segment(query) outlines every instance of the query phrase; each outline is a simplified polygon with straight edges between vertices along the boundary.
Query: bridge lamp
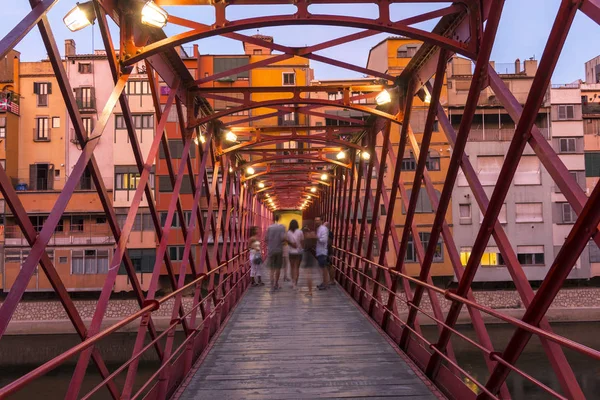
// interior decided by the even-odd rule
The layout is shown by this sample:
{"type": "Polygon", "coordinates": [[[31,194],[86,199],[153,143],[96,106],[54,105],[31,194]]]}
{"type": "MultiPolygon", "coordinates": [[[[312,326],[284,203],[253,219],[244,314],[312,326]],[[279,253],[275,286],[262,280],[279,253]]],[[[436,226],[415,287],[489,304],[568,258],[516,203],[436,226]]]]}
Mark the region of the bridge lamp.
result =
{"type": "Polygon", "coordinates": [[[246,171],[249,175],[253,175],[255,172],[254,168],[250,167],[249,166],[246,170],[246,171]]]}
{"type": "Polygon", "coordinates": [[[261,183],[258,183],[258,187],[261,189],[262,189],[266,186],[265,185],[263,182],[259,182],[261,183]]]}
{"type": "Polygon", "coordinates": [[[370,160],[370,153],[369,153],[365,151],[364,150],[361,154],[361,157],[365,160],[370,160]]]}
{"type": "Polygon", "coordinates": [[[80,30],[88,26],[93,24],[96,19],[96,17],[92,1],[81,4],[77,3],[77,5],[67,13],[67,14],[63,19],[64,23],[69,30],[73,32],[80,30]]]}
{"type": "Polygon", "coordinates": [[[231,142],[236,142],[237,140],[237,135],[236,135],[231,131],[227,131],[225,135],[225,137],[226,141],[231,142]]]}
{"type": "Polygon", "coordinates": [[[391,97],[390,93],[386,90],[384,89],[382,92],[377,95],[375,100],[376,100],[377,105],[383,105],[387,104],[391,102],[391,97]]]}
{"type": "Polygon", "coordinates": [[[337,159],[340,160],[345,159],[346,157],[346,153],[344,151],[340,151],[336,156],[337,159]]]}
{"type": "Polygon", "coordinates": [[[229,172],[232,173],[233,171],[233,169],[230,165],[229,170],[229,172]]]}
{"type": "Polygon", "coordinates": [[[321,176],[321,180],[323,181],[327,181],[328,179],[328,175],[326,174],[322,174],[321,176]]]}
{"type": "Polygon", "coordinates": [[[199,133],[194,139],[195,144],[198,145],[200,143],[204,144],[205,142],[206,144],[206,139],[204,135],[201,133],[199,133]]]}
{"type": "Polygon", "coordinates": [[[150,0],[143,7],[141,13],[141,21],[143,24],[157,28],[162,28],[166,25],[168,18],[168,13],[163,9],[150,0]]]}
{"type": "Polygon", "coordinates": [[[307,199],[311,199],[311,195],[307,195],[307,197],[306,195],[307,199]]]}
{"type": "Polygon", "coordinates": [[[313,193],[316,193],[317,190],[316,187],[313,187],[309,190],[313,193]]]}
{"type": "Polygon", "coordinates": [[[425,96],[424,103],[426,104],[430,104],[431,102],[431,96],[428,92],[425,96]]]}

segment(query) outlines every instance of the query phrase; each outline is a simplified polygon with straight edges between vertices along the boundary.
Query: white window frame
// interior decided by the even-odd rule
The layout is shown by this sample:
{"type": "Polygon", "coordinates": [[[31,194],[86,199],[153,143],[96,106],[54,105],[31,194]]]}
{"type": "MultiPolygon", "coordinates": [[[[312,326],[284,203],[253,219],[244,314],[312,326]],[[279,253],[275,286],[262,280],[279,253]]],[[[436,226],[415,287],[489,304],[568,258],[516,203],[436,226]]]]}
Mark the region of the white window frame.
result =
{"type": "Polygon", "coordinates": [[[576,138],[568,137],[570,138],[559,138],[559,153],[563,154],[566,153],[576,153],[577,149],[576,142],[576,138]],[[563,149],[563,144],[565,144],[565,149],[563,149]]]}
{"type": "Polygon", "coordinates": [[[577,219],[577,215],[574,211],[569,202],[565,203],[561,203],[561,222],[567,224],[574,224],[577,219]],[[568,218],[564,218],[567,214],[568,218]]]}
{"type": "Polygon", "coordinates": [[[294,72],[282,72],[282,86],[296,86],[296,73],[294,72]],[[285,83],[286,79],[285,78],[287,74],[287,76],[292,75],[293,77],[293,83],[285,83]]]}
{"type": "Polygon", "coordinates": [[[543,202],[525,202],[523,203],[515,203],[515,223],[544,223],[543,210],[543,202]],[[530,218],[526,216],[519,216],[519,210],[520,206],[534,206],[539,207],[541,212],[539,216],[532,217],[530,218]]]}
{"type": "Polygon", "coordinates": [[[472,222],[472,213],[471,204],[469,203],[462,203],[464,204],[459,204],[459,216],[460,224],[471,224],[472,222]],[[464,216],[462,215],[462,211],[466,209],[468,212],[468,216],[464,216]]]}
{"type": "Polygon", "coordinates": [[[557,116],[558,120],[571,120],[575,119],[574,113],[575,109],[574,105],[558,105],[557,112],[557,116]],[[569,109],[571,112],[571,117],[569,117],[569,109]],[[561,115],[562,112],[562,117],[561,115]]]}

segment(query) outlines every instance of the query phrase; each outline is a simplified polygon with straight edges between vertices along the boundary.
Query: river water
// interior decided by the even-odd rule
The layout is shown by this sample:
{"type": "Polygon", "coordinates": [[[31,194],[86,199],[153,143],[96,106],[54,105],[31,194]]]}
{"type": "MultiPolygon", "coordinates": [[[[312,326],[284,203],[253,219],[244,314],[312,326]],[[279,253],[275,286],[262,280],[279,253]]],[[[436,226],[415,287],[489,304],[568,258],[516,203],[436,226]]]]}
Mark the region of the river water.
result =
{"type": "MultiPolygon", "coordinates": [[[[16,379],[45,361],[77,344],[78,340],[75,335],[33,335],[31,336],[6,336],[0,340],[0,387],[16,379]]],[[[10,398],[18,400],[28,400],[42,398],[46,400],[63,399],[73,372],[76,358],[66,364],[38,379],[10,398]]],[[[516,365],[544,383],[560,392],[560,388],[554,373],[551,369],[539,340],[534,336],[516,365]]],[[[588,399],[600,399],[600,363],[570,350],[565,350],[566,355],[588,399]]],[[[108,368],[112,371],[131,355],[135,334],[120,333],[105,339],[98,345],[108,368]]],[[[553,325],[554,331],[558,334],[596,349],[600,349],[600,323],[563,323],[553,325]]],[[[484,382],[488,376],[484,360],[480,352],[470,344],[454,336],[452,343],[460,365],[472,374],[474,378],[484,382]]],[[[551,397],[535,387],[517,374],[511,373],[507,382],[514,399],[547,399],[551,397]]],[[[514,331],[512,327],[505,325],[489,325],[488,329],[495,349],[500,351],[507,344],[514,331]]],[[[148,351],[140,364],[137,382],[137,388],[156,370],[158,362],[153,352],[148,351]]],[[[99,375],[91,363],[81,391],[82,396],[100,382],[99,375]]],[[[436,327],[424,327],[424,333],[428,340],[435,341],[436,327]]],[[[476,335],[470,326],[460,326],[458,330],[474,339],[476,335]]],[[[101,391],[94,399],[109,399],[107,391],[101,391]]],[[[122,373],[116,383],[121,387],[126,373],[122,373]]],[[[175,342],[179,342],[183,339],[179,334],[175,342]]]]}

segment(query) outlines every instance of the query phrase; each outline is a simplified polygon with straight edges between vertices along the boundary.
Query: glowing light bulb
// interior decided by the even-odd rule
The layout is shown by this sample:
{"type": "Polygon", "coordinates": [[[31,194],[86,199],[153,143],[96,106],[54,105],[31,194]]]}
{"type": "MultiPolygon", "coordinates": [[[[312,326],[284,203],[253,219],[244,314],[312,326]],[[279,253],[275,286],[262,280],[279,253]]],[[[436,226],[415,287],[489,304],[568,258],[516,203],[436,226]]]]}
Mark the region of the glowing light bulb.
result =
{"type": "Polygon", "coordinates": [[[376,102],[378,105],[382,105],[387,104],[391,102],[391,97],[390,93],[386,90],[384,90],[376,96],[376,102]]]}
{"type": "Polygon", "coordinates": [[[255,172],[254,168],[250,167],[249,166],[246,170],[246,171],[249,175],[253,175],[255,172]]]}
{"type": "Polygon", "coordinates": [[[323,181],[327,181],[328,177],[328,175],[326,174],[322,174],[321,176],[321,180],[323,181]]]}
{"type": "Polygon", "coordinates": [[[162,28],[167,24],[168,15],[166,11],[157,5],[152,1],[148,1],[142,9],[141,14],[141,21],[143,24],[157,28],[162,28]]]}
{"type": "Polygon", "coordinates": [[[225,135],[225,139],[230,142],[236,142],[237,140],[237,135],[236,135],[232,132],[231,131],[227,131],[225,135]]]}
{"type": "Polygon", "coordinates": [[[361,154],[361,157],[365,160],[370,160],[371,155],[369,155],[371,154],[365,151],[364,150],[361,154]]]}
{"type": "Polygon", "coordinates": [[[310,189],[312,193],[316,193],[317,189],[314,187],[313,187],[310,189]]]}
{"type": "Polygon", "coordinates": [[[340,160],[345,159],[346,155],[346,154],[344,151],[340,151],[336,156],[337,159],[340,160]]]}
{"type": "Polygon", "coordinates": [[[259,182],[261,183],[258,183],[258,187],[261,188],[261,189],[265,187],[265,184],[263,182],[259,182]]]}

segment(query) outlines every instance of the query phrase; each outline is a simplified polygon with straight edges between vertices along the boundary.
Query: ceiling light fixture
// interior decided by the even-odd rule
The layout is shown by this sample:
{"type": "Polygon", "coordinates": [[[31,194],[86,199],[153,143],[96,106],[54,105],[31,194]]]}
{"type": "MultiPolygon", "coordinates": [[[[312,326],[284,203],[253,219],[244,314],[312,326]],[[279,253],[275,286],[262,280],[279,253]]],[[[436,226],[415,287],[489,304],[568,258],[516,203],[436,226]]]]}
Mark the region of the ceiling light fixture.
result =
{"type": "Polygon", "coordinates": [[[167,23],[168,17],[168,13],[163,9],[150,0],[143,6],[141,13],[141,21],[143,24],[157,28],[163,28],[167,23]]]}

